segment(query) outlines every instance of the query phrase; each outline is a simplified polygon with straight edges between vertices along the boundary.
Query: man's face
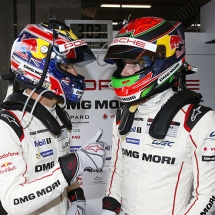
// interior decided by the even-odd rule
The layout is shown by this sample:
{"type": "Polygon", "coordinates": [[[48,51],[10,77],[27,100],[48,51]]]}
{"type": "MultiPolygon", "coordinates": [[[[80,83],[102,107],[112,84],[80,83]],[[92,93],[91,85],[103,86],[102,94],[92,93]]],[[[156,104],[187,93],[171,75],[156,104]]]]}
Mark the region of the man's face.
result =
{"type": "Polygon", "coordinates": [[[125,61],[125,63],[124,61],[125,65],[121,73],[121,76],[125,77],[128,76],[132,75],[136,72],[140,70],[140,66],[138,62],[132,61],[125,61]]]}
{"type": "Polygon", "coordinates": [[[72,64],[60,64],[60,67],[65,71],[75,76],[78,76],[78,74],[76,70],[73,66],[72,64]]]}

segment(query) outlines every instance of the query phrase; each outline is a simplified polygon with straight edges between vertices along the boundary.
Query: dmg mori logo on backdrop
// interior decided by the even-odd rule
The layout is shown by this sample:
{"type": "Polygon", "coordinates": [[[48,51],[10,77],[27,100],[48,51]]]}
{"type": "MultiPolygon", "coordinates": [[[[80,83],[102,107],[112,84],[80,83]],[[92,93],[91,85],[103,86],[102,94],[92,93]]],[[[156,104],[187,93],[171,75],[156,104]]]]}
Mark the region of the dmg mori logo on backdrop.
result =
{"type": "Polygon", "coordinates": [[[70,109],[118,109],[116,108],[120,107],[120,101],[116,100],[97,100],[93,101],[89,100],[83,100],[76,104],[72,104],[68,105],[67,106],[68,111],[70,109]]]}

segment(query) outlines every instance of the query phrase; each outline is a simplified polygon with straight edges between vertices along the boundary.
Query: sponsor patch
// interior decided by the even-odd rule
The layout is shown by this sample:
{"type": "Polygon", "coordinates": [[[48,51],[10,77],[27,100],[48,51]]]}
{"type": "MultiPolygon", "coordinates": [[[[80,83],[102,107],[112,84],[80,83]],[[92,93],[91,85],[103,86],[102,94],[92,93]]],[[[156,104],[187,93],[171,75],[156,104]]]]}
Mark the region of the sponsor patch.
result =
{"type": "Polygon", "coordinates": [[[77,151],[81,146],[70,146],[70,152],[73,153],[77,151]]]}
{"type": "Polygon", "coordinates": [[[11,171],[16,170],[16,166],[11,162],[5,162],[1,164],[0,169],[0,174],[7,173],[11,171]]]}
{"type": "Polygon", "coordinates": [[[215,156],[202,156],[202,161],[209,162],[211,161],[215,161],[215,156]]]}
{"type": "MultiPolygon", "coordinates": [[[[177,135],[180,124],[179,122],[172,121],[170,125],[166,136],[173,137],[177,137],[177,135]]],[[[147,124],[145,132],[147,134],[149,134],[149,129],[153,120],[154,119],[150,119],[150,117],[147,121],[147,124]]]]}
{"type": "Polygon", "coordinates": [[[211,132],[209,136],[206,138],[202,140],[209,140],[214,141],[215,139],[215,131],[211,132]]]}
{"type": "Polygon", "coordinates": [[[141,127],[137,127],[135,126],[131,128],[130,132],[142,133],[141,132],[141,127]]]}
{"type": "Polygon", "coordinates": [[[36,158],[39,159],[51,156],[53,155],[53,150],[52,149],[47,151],[46,151],[36,154],[36,158]]]}
{"type": "Polygon", "coordinates": [[[140,141],[139,139],[131,138],[126,137],[126,142],[129,143],[137,145],[139,145],[140,141]]]}

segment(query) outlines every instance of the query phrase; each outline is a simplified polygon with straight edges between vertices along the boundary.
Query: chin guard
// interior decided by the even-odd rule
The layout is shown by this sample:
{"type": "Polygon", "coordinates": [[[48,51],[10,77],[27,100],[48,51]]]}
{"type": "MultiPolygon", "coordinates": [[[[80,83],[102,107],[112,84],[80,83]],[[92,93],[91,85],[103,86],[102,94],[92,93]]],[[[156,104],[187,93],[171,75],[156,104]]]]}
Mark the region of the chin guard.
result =
{"type": "MultiPolygon", "coordinates": [[[[52,115],[44,106],[39,103],[37,103],[37,104],[34,111],[33,110],[33,115],[41,121],[49,130],[49,131],[55,135],[59,135],[61,132],[61,127],[57,121],[52,115]]],[[[18,93],[11,93],[1,105],[2,108],[6,110],[17,110],[22,111],[28,97],[22,94],[18,93]]],[[[59,118],[66,128],[70,130],[72,129],[72,125],[70,120],[68,114],[57,105],[56,106],[56,112],[59,118]]],[[[31,112],[34,102],[36,101],[30,98],[27,104],[26,109],[27,112],[31,112]]]]}

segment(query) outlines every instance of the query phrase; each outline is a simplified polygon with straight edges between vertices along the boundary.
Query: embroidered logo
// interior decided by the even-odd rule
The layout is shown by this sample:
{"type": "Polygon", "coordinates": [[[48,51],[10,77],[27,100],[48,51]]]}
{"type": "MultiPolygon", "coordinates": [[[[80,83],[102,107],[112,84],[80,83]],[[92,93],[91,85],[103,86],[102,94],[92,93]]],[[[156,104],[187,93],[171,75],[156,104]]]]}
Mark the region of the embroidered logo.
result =
{"type": "Polygon", "coordinates": [[[196,109],[194,109],[191,117],[191,121],[195,121],[195,120],[197,116],[198,115],[203,112],[200,111],[201,106],[200,106],[196,109]]]}
{"type": "Polygon", "coordinates": [[[1,116],[7,119],[10,124],[11,122],[15,124],[19,127],[20,127],[17,123],[14,118],[6,114],[1,114],[1,116]]]}

